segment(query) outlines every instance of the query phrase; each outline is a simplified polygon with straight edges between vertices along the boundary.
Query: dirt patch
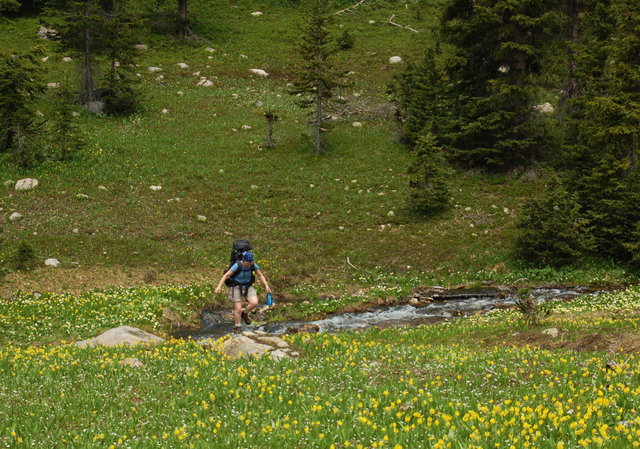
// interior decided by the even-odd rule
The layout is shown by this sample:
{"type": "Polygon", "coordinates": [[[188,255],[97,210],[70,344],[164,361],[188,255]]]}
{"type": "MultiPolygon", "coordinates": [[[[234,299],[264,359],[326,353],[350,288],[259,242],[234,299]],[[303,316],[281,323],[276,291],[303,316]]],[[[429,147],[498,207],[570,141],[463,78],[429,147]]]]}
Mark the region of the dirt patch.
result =
{"type": "Polygon", "coordinates": [[[632,352],[635,353],[640,353],[640,335],[631,332],[591,333],[583,334],[574,338],[570,335],[563,334],[561,329],[559,337],[553,338],[548,335],[542,334],[541,330],[535,330],[522,333],[501,336],[501,340],[518,345],[528,345],[538,347],[541,349],[562,349],[578,351],[632,352]]]}

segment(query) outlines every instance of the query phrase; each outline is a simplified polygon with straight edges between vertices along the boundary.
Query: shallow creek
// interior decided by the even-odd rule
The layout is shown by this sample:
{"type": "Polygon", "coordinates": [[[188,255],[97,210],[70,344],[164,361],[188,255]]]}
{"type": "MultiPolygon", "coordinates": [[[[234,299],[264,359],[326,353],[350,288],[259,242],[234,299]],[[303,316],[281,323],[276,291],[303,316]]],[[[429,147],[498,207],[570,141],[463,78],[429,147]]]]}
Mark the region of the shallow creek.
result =
{"type": "MultiPolygon", "coordinates": [[[[406,304],[373,308],[365,312],[343,313],[335,314],[320,320],[308,321],[285,321],[262,323],[256,325],[244,326],[245,330],[257,330],[277,335],[285,333],[291,329],[296,329],[303,325],[317,326],[320,332],[334,332],[344,330],[359,330],[371,327],[413,326],[432,323],[485,312],[498,308],[511,308],[515,306],[517,298],[514,291],[501,291],[493,289],[475,291],[455,290],[442,290],[442,293],[432,296],[432,300],[425,304],[406,304]]],[[[202,327],[196,330],[176,332],[173,337],[198,339],[217,338],[232,332],[233,322],[229,309],[217,311],[207,311],[202,313],[202,327]]],[[[568,299],[587,294],[599,294],[585,287],[573,287],[571,288],[537,288],[530,291],[539,303],[550,301],[568,299]]]]}

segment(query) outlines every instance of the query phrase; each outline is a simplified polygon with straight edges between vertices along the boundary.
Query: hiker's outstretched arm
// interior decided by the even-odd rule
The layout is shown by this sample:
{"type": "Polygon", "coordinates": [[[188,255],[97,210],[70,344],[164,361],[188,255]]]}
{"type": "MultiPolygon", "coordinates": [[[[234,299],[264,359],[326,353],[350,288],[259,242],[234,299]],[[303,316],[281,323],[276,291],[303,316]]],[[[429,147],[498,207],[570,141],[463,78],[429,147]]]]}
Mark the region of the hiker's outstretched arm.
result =
{"type": "Polygon", "coordinates": [[[256,270],[256,273],[260,279],[265,288],[268,293],[272,293],[271,289],[266,279],[261,270],[256,270]]]}
{"type": "Polygon", "coordinates": [[[218,294],[221,292],[222,284],[223,286],[224,281],[234,274],[233,270],[229,269],[222,277],[219,282],[215,290],[215,293],[218,294]]]}

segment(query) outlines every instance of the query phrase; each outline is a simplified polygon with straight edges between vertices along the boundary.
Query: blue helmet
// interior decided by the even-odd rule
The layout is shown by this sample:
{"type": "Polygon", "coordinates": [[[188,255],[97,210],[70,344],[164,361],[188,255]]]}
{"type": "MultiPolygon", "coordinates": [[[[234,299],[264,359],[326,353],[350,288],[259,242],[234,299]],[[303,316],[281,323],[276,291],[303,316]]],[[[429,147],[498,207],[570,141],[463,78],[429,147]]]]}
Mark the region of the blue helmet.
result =
{"type": "Polygon", "coordinates": [[[243,253],[243,261],[250,262],[254,262],[254,255],[252,252],[248,251],[243,253]]]}

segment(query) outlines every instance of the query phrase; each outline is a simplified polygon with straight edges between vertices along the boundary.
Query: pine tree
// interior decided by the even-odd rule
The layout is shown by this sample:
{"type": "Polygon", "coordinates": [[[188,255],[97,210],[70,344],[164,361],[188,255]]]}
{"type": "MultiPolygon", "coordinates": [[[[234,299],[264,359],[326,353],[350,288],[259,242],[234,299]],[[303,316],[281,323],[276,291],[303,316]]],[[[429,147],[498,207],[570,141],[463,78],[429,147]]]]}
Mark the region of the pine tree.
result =
{"type": "Polygon", "coordinates": [[[27,167],[34,163],[38,156],[30,146],[30,139],[38,129],[33,105],[35,100],[43,90],[43,84],[41,80],[42,70],[39,60],[39,52],[35,50],[27,53],[3,55],[0,60],[0,151],[12,151],[14,162],[23,167],[27,167]]]}
{"type": "Polygon", "coordinates": [[[74,114],[74,108],[73,95],[70,90],[66,88],[61,88],[57,95],[57,106],[54,121],[53,119],[52,130],[54,153],[53,158],[61,161],[65,161],[70,159],[86,145],[74,114]]]}
{"type": "Polygon", "coordinates": [[[336,103],[335,90],[342,85],[339,81],[342,74],[334,66],[331,60],[337,49],[330,33],[330,27],[333,23],[333,18],[331,14],[327,0],[308,0],[306,4],[308,13],[304,19],[302,42],[298,50],[302,59],[302,63],[298,70],[297,77],[292,94],[300,96],[299,105],[303,108],[309,110],[315,152],[320,153],[324,152],[323,134],[328,128],[329,111],[332,104],[336,103]]]}
{"type": "Polygon", "coordinates": [[[535,102],[535,86],[532,78],[539,73],[541,68],[541,52],[546,36],[545,29],[555,18],[550,0],[456,0],[445,11],[442,27],[443,42],[454,46],[453,55],[447,60],[448,74],[451,83],[450,96],[459,100],[453,112],[459,119],[452,130],[439,137],[443,145],[451,151],[454,158],[464,165],[502,169],[528,164],[537,159],[546,148],[545,134],[535,120],[533,109],[535,102]]]}
{"type": "Polygon", "coordinates": [[[128,9],[129,5],[125,2],[119,2],[105,18],[106,29],[103,38],[105,42],[104,51],[108,65],[105,80],[105,90],[106,94],[103,99],[105,104],[104,110],[106,114],[123,115],[135,112],[139,105],[140,94],[138,87],[139,83],[136,73],[135,63],[136,57],[134,45],[134,30],[139,24],[135,17],[128,9]]]}
{"type": "Polygon", "coordinates": [[[570,264],[575,262],[593,248],[593,242],[590,232],[589,222],[581,213],[577,195],[568,192],[558,178],[553,178],[542,196],[533,198],[526,203],[523,209],[522,217],[517,225],[520,232],[515,243],[515,253],[518,258],[537,265],[551,265],[557,267],[570,264]]]}
{"type": "Polygon", "coordinates": [[[640,91],[637,86],[640,75],[640,4],[632,0],[613,0],[610,12],[616,23],[611,35],[597,51],[608,56],[601,66],[601,70],[594,73],[595,78],[587,78],[587,88],[579,103],[580,107],[574,116],[575,143],[568,146],[566,165],[569,169],[569,187],[579,195],[581,205],[586,217],[593,223],[598,253],[629,261],[635,257],[634,242],[640,217],[640,171],[639,167],[640,135],[640,91]]]}
{"type": "Polygon", "coordinates": [[[408,170],[410,194],[410,205],[422,214],[433,216],[447,209],[450,204],[450,178],[451,172],[445,159],[443,150],[437,143],[435,136],[429,133],[420,137],[414,151],[415,157],[408,170]]]}

